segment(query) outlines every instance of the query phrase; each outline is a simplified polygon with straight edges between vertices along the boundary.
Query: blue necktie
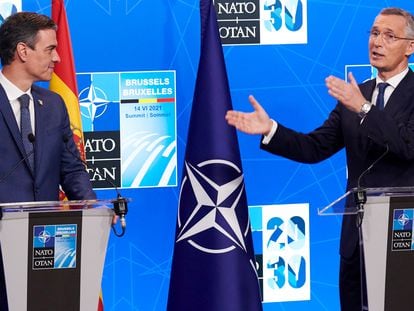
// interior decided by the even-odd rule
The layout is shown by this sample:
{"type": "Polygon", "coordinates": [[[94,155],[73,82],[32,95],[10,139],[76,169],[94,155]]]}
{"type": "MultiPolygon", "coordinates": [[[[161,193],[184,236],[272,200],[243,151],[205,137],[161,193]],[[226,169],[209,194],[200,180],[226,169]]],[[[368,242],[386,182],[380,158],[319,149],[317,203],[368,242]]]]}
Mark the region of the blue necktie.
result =
{"type": "Polygon", "coordinates": [[[380,111],[384,109],[384,93],[387,86],[388,88],[389,84],[384,82],[382,83],[380,83],[376,86],[378,86],[378,91],[379,89],[378,96],[376,101],[376,105],[380,111]]]}
{"type": "Polygon", "coordinates": [[[21,106],[21,117],[20,121],[21,131],[21,135],[24,147],[27,155],[29,155],[28,158],[29,164],[33,173],[34,166],[33,143],[29,139],[29,134],[33,134],[32,128],[31,126],[29,106],[30,98],[28,94],[24,94],[18,98],[21,106]]]}

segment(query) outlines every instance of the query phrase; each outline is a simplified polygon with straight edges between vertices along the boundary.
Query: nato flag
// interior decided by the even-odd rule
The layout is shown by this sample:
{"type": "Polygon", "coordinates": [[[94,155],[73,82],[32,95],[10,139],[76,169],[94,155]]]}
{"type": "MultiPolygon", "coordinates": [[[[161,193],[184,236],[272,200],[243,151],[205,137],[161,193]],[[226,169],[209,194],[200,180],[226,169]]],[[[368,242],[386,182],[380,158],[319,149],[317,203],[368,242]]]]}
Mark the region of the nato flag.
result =
{"type": "Polygon", "coordinates": [[[236,130],[225,122],[226,111],[232,109],[232,105],[222,47],[219,36],[215,9],[212,0],[200,0],[201,28],[201,50],[184,163],[177,218],[176,237],[172,265],[168,302],[168,310],[173,311],[221,311],[249,311],[262,310],[259,286],[256,270],[243,176],[236,130]]]}

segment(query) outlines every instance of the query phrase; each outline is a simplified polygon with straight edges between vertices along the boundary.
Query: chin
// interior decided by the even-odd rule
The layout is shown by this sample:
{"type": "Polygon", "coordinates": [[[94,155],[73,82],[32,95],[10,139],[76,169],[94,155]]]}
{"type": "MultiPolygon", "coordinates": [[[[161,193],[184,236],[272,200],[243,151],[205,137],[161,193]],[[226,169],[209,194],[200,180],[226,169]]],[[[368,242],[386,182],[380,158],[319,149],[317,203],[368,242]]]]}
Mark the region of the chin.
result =
{"type": "Polygon", "coordinates": [[[377,61],[371,59],[370,62],[371,66],[375,67],[377,70],[381,70],[384,67],[382,63],[381,65],[381,62],[377,61]]]}
{"type": "Polygon", "coordinates": [[[49,74],[42,76],[42,81],[50,81],[52,77],[52,74],[49,74]]]}

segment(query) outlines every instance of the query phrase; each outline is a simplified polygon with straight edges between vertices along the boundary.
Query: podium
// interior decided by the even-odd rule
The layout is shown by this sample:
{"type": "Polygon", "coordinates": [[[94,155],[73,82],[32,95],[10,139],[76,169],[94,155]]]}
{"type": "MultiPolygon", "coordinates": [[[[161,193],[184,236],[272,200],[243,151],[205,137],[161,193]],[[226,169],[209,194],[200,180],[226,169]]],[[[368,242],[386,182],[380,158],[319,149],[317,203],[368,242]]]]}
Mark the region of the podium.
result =
{"type": "Polygon", "coordinates": [[[414,187],[395,187],[393,188],[380,188],[352,189],[326,207],[318,211],[318,215],[342,215],[346,217],[350,215],[357,215],[360,223],[360,233],[362,237],[363,252],[359,252],[364,255],[366,277],[368,309],[373,311],[382,310],[390,311],[399,310],[413,310],[412,293],[412,280],[414,280],[414,239],[413,235],[414,207],[414,187]]]}
{"type": "Polygon", "coordinates": [[[4,216],[0,222],[0,236],[8,301],[10,311],[17,311],[28,310],[32,311],[49,310],[71,311],[76,310],[97,310],[101,285],[102,274],[106,251],[113,214],[113,201],[99,200],[87,200],[83,201],[24,202],[0,204],[4,216]]]}

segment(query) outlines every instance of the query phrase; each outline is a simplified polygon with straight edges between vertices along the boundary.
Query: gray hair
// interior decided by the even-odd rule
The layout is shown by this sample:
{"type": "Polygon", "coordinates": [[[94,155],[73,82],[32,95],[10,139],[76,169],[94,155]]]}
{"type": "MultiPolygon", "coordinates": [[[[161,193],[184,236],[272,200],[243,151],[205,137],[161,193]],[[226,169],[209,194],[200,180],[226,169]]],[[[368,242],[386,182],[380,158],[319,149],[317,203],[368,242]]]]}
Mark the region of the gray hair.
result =
{"type": "Polygon", "coordinates": [[[386,8],[381,11],[379,15],[395,15],[400,16],[404,18],[406,22],[406,26],[405,35],[409,38],[413,38],[414,40],[414,16],[410,13],[407,11],[400,8],[392,7],[388,8],[386,8]]]}

